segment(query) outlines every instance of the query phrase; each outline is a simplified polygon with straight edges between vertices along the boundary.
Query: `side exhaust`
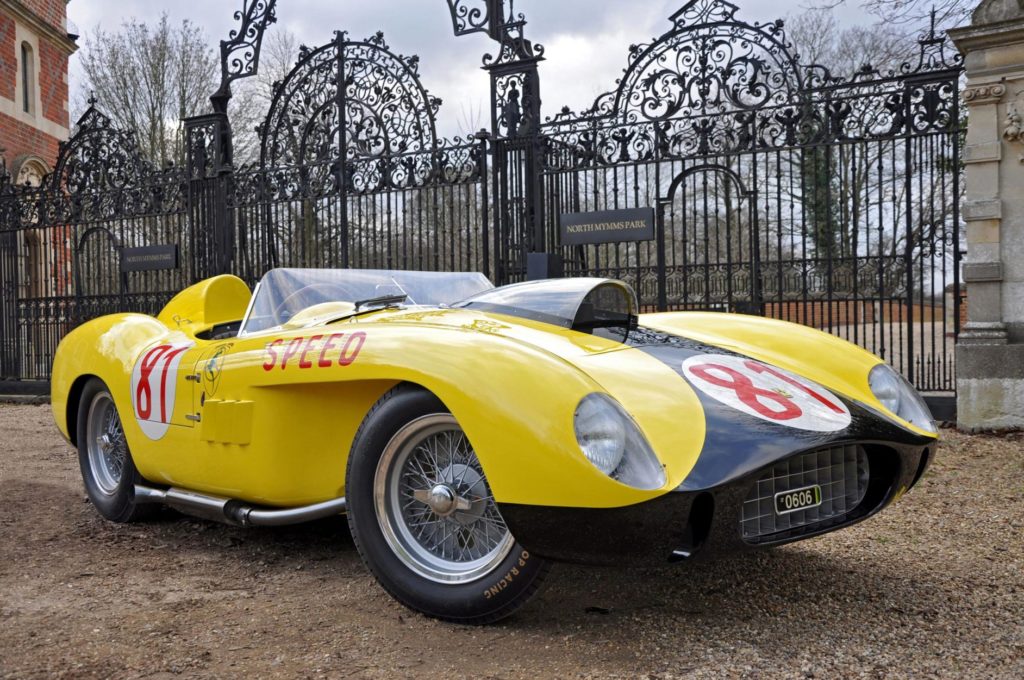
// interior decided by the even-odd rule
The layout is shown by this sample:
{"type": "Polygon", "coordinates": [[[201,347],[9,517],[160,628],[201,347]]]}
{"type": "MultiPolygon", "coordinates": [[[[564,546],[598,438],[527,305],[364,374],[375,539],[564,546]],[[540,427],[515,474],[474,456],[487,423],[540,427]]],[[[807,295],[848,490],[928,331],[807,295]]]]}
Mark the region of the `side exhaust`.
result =
{"type": "Polygon", "coordinates": [[[140,503],[157,503],[167,505],[187,514],[202,518],[240,526],[281,526],[301,523],[340,514],[346,510],[346,499],[343,497],[305,506],[281,509],[261,508],[233,499],[207,495],[179,488],[159,489],[135,484],[135,500],[140,503]]]}

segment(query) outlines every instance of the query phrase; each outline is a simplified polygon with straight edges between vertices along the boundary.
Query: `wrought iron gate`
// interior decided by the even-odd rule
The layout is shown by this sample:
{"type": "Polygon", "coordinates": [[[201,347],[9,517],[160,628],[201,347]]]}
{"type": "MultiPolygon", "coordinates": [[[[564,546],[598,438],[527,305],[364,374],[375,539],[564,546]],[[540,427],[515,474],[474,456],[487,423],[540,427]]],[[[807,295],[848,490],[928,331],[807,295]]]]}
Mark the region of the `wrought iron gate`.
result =
{"type": "Polygon", "coordinates": [[[378,34],[361,41],[340,32],[319,48],[302,48],[294,69],[276,88],[260,133],[260,159],[251,166],[235,166],[227,107],[233,81],[255,73],[264,29],[276,19],[274,0],[244,0],[240,28],[221,44],[223,82],[212,98],[213,113],[186,120],[181,167],[156,168],[142,158],[131,135],[115,129],[95,104],[83,116],[42,187],[28,190],[0,180],[0,378],[46,378],[56,343],[74,324],[118,309],[155,312],[180,288],[209,275],[231,271],[252,284],[270,267],[285,266],[482,270],[499,284],[524,279],[531,253],[562,263],[564,274],[619,277],[634,284],[646,310],[706,309],[761,314],[812,325],[857,342],[887,358],[925,392],[954,390],[953,341],[959,330],[960,189],[962,120],[958,106],[960,65],[934,32],[921,38],[917,61],[884,72],[868,67],[843,78],[798,60],[780,22],[754,25],[740,20],[736,6],[720,0],[691,0],[672,16],[663,36],[628,49],[623,77],[588,110],[543,117],[539,69],[545,50],[525,38],[526,19],[505,0],[447,0],[456,35],[485,33],[499,48],[483,62],[491,82],[491,128],[468,138],[442,139],[435,128],[439,103],[420,83],[417,58],[401,56],[378,34]],[[561,213],[636,207],[656,208],[655,240],[569,248],[559,241],[561,213]],[[123,249],[158,244],[176,246],[181,266],[165,271],[121,272],[123,249]]]}
{"type": "Polygon", "coordinates": [[[486,139],[444,139],[437,137],[435,117],[440,101],[430,95],[418,79],[418,58],[400,56],[391,50],[380,33],[366,40],[353,40],[340,31],[332,41],[316,49],[304,49],[294,69],[278,87],[262,129],[260,165],[235,174],[231,195],[242,243],[234,269],[251,282],[272,266],[287,266],[488,270],[488,214],[485,206],[487,165],[486,139]]]}
{"type": "Polygon", "coordinates": [[[758,224],[753,212],[756,194],[746,188],[741,178],[727,167],[719,165],[700,165],[684,170],[672,181],[666,198],[658,201],[658,228],[657,308],[663,310],[671,308],[737,311],[753,314],[764,314],[763,282],[761,278],[758,224]]]}
{"type": "Polygon", "coordinates": [[[567,274],[621,277],[635,284],[643,305],[653,310],[702,309],[761,314],[819,327],[865,346],[887,359],[924,391],[954,390],[953,343],[959,330],[960,164],[959,62],[944,55],[945,41],[932,33],[920,39],[918,61],[884,72],[867,67],[847,78],[834,76],[821,66],[801,64],[787,41],[782,23],[748,24],[738,19],[736,6],[715,0],[694,0],[672,16],[669,30],[651,43],[631,46],[623,78],[583,114],[564,111],[541,126],[548,151],[543,168],[548,243],[559,244],[558,216],[563,212],[657,206],[659,234],[654,242],[562,248],[567,274]]]}

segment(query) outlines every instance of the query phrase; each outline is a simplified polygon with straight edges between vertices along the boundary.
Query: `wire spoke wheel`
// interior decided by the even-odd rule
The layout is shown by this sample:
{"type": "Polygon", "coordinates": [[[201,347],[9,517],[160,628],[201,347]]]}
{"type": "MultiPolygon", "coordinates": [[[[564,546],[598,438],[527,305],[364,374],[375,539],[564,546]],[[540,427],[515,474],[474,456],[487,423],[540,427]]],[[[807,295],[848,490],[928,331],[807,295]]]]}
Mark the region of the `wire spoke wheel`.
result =
{"type": "Polygon", "coordinates": [[[374,495],[378,520],[388,545],[403,564],[425,578],[442,583],[467,583],[489,574],[511,551],[515,541],[499,512],[479,462],[465,434],[451,414],[433,414],[418,418],[400,429],[390,441],[378,463],[375,478],[374,495]]]}
{"type": "Polygon", "coordinates": [[[89,409],[86,425],[86,442],[89,464],[97,486],[104,495],[112,496],[116,492],[124,474],[128,454],[126,441],[122,425],[114,403],[109,393],[100,391],[94,398],[89,409]]]}

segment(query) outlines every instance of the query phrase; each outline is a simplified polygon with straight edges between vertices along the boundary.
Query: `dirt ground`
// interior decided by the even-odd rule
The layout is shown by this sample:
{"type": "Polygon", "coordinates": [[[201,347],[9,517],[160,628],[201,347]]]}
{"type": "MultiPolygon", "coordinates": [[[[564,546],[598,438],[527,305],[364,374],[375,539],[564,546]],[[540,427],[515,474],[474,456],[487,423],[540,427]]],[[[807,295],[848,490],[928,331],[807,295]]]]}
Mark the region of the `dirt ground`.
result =
{"type": "Polygon", "coordinates": [[[75,454],[56,432],[47,406],[0,406],[0,677],[413,677],[764,677],[1024,677],[1024,434],[997,438],[944,432],[947,445],[920,486],[884,514],[851,529],[734,561],[642,571],[556,566],[543,593],[511,620],[483,629],[434,622],[402,608],[378,587],[361,564],[343,519],[281,529],[238,529],[172,515],[152,523],[124,526],[103,522],[84,498],[75,454]]]}

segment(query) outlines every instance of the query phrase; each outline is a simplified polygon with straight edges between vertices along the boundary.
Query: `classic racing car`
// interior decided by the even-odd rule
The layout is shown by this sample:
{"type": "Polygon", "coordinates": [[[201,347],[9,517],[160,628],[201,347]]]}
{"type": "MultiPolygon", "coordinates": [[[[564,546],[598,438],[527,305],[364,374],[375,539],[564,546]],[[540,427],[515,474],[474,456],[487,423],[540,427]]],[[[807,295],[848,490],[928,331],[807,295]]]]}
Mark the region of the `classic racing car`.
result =
{"type": "Polygon", "coordinates": [[[895,500],[920,479],[936,449],[936,429],[921,397],[895,370],[865,350],[816,329],[759,317],[703,312],[639,314],[635,292],[621,281],[583,278],[528,282],[496,288],[481,274],[358,270],[273,269],[252,292],[239,278],[219,275],[178,293],[157,317],[125,313],[94,319],[71,332],[57,348],[52,377],[52,408],[59,429],[78,450],[87,496],[102,516],[119,523],[143,518],[160,505],[238,525],[281,525],[346,514],[356,546],[373,576],[399,601],[430,616],[466,623],[487,623],[511,614],[535,592],[553,560],[619,564],[689,562],[803,539],[862,521],[895,500]]]}

